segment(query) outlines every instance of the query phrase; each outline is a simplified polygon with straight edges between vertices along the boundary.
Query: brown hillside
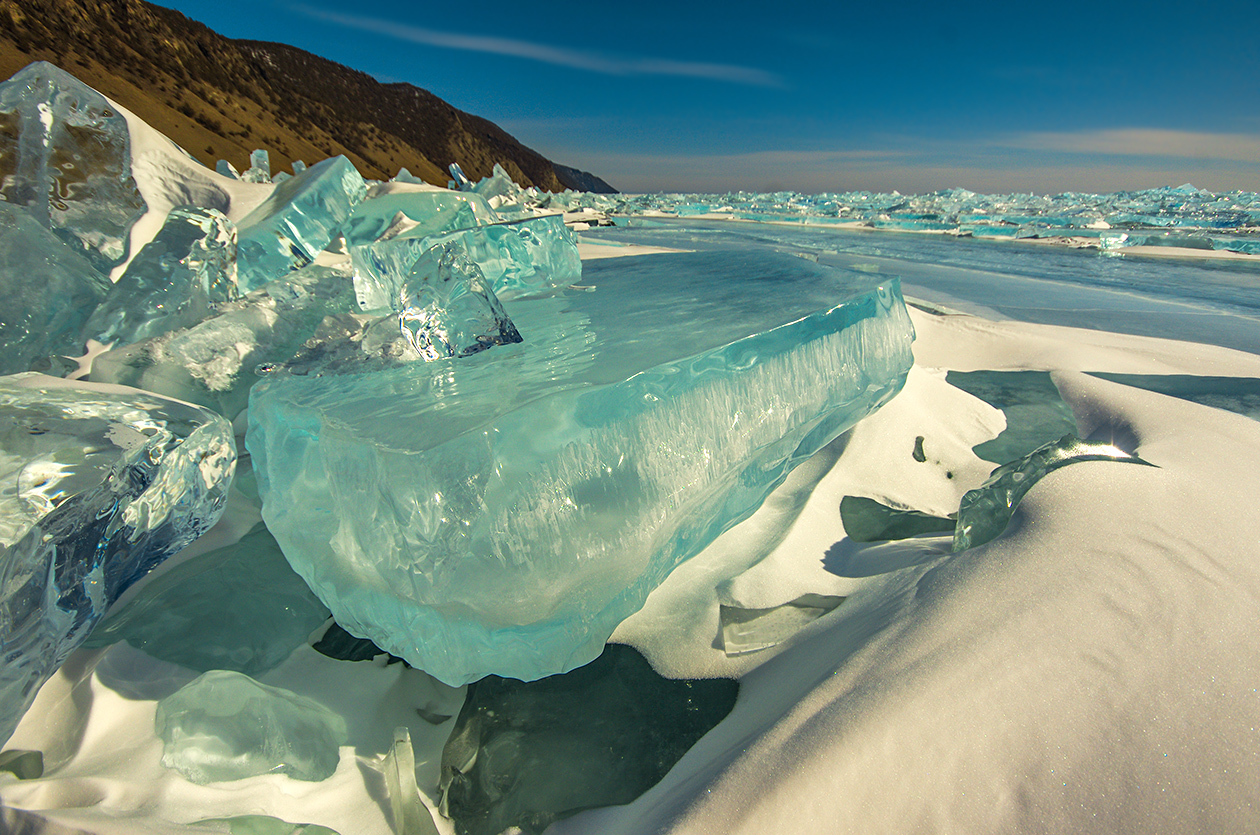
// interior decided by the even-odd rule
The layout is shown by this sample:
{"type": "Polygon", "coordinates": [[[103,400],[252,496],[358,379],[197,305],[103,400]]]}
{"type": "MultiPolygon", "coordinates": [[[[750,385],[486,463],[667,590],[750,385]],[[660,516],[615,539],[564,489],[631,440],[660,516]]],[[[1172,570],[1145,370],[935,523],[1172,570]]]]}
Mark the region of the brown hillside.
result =
{"type": "Polygon", "coordinates": [[[242,168],[252,149],[268,149],[274,171],[289,169],[295,159],[313,162],[342,153],[368,178],[387,179],[404,167],[430,183],[446,185],[448,164],[456,161],[472,179],[488,176],[497,161],[520,183],[555,191],[578,185],[569,169],[555,165],[488,121],[462,112],[426,91],[408,84],[381,84],[369,76],[288,45],[227,39],[176,11],[133,0],[0,0],[0,78],[6,78],[33,60],[45,60],[62,67],[155,126],[208,166],[223,158],[242,168]]]}

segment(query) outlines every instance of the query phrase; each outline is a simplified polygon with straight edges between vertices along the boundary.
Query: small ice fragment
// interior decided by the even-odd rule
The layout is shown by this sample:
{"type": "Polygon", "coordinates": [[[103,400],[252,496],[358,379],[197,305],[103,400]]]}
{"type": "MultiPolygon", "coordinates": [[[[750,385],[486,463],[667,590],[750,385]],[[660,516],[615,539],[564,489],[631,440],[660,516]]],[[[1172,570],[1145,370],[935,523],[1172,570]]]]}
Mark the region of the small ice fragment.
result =
{"type": "Polygon", "coordinates": [[[409,731],[404,725],[394,730],[394,740],[382,763],[395,833],[399,835],[439,835],[429,812],[421,800],[415,774],[416,764],[409,731]]]}
{"type": "Polygon", "coordinates": [[[250,167],[240,175],[240,179],[246,182],[257,183],[272,183],[271,170],[268,151],[261,149],[255,149],[250,156],[250,167]]]}
{"type": "Polygon", "coordinates": [[[1018,504],[1035,483],[1048,473],[1070,464],[1087,461],[1116,461],[1155,466],[1107,442],[1082,440],[1069,433],[1058,440],[1040,447],[1023,458],[996,468],[982,486],[965,494],[961,500],[952,550],[956,552],[988,543],[1004,532],[1018,504]]]}
{"type": "Polygon", "coordinates": [[[724,605],[720,606],[721,635],[725,654],[731,657],[758,651],[778,645],[818,618],[832,611],[846,599],[842,596],[808,594],[779,606],[763,609],[750,609],[724,605]]]}
{"type": "Polygon", "coordinates": [[[347,742],[346,720],[319,703],[286,690],[264,685],[245,675],[217,669],[204,674],[157,704],[155,730],[164,743],[162,765],[177,770],[192,782],[200,784],[229,781],[270,773],[285,774],[297,780],[319,782],[331,776],[339,763],[339,747],[347,742]]]}

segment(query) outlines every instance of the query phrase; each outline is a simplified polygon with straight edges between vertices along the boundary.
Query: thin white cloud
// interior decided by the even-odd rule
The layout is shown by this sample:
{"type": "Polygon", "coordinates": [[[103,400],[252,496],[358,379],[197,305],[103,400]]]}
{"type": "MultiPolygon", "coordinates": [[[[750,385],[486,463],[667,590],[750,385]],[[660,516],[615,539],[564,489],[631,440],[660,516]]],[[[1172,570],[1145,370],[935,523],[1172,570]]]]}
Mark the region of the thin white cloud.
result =
{"type": "Polygon", "coordinates": [[[301,5],[291,5],[294,11],[324,21],[414,43],[444,48],[508,56],[602,74],[624,76],[648,75],[698,78],[753,86],[782,87],[784,82],[779,76],[760,69],[729,64],[683,61],[635,56],[613,56],[508,38],[458,33],[423,28],[376,18],[342,14],[301,5]]]}
{"type": "Polygon", "coordinates": [[[1079,154],[1155,157],[1252,162],[1260,162],[1260,136],[1243,134],[1198,132],[1160,129],[1128,128],[1073,132],[1045,132],[1024,134],[999,143],[1008,147],[1079,154]]]}

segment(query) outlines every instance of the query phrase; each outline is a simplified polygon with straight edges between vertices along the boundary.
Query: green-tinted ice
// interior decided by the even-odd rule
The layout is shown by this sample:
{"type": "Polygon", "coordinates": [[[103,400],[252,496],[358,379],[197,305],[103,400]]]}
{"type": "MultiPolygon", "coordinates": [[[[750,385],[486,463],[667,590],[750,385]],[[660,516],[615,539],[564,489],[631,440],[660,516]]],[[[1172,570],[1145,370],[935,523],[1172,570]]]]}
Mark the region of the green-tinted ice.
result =
{"type": "Polygon", "coordinates": [[[285,774],[297,780],[320,782],[333,774],[339,762],[339,747],[347,741],[346,720],[318,702],[283,689],[264,685],[241,673],[218,670],[206,673],[158,703],[155,718],[155,730],[164,743],[163,764],[199,784],[236,780],[263,774],[285,774]]]}

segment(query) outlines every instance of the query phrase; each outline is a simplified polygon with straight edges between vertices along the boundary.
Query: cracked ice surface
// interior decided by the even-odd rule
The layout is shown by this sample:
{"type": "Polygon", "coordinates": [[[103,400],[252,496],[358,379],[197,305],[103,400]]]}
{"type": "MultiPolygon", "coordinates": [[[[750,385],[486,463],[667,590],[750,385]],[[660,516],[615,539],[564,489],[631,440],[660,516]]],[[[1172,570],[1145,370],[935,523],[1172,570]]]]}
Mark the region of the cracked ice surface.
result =
{"type": "Polygon", "coordinates": [[[248,441],[264,502],[264,518],[289,558],[343,626],[449,683],[463,683],[493,673],[527,680],[574,668],[594,658],[611,632],[673,568],[754,510],[791,468],[897,392],[911,363],[912,331],[897,284],[775,253],[720,251],[643,258],[587,267],[586,286],[544,298],[515,300],[512,316],[525,341],[454,361],[412,364],[367,375],[269,376],[251,394],[248,441]]]}

